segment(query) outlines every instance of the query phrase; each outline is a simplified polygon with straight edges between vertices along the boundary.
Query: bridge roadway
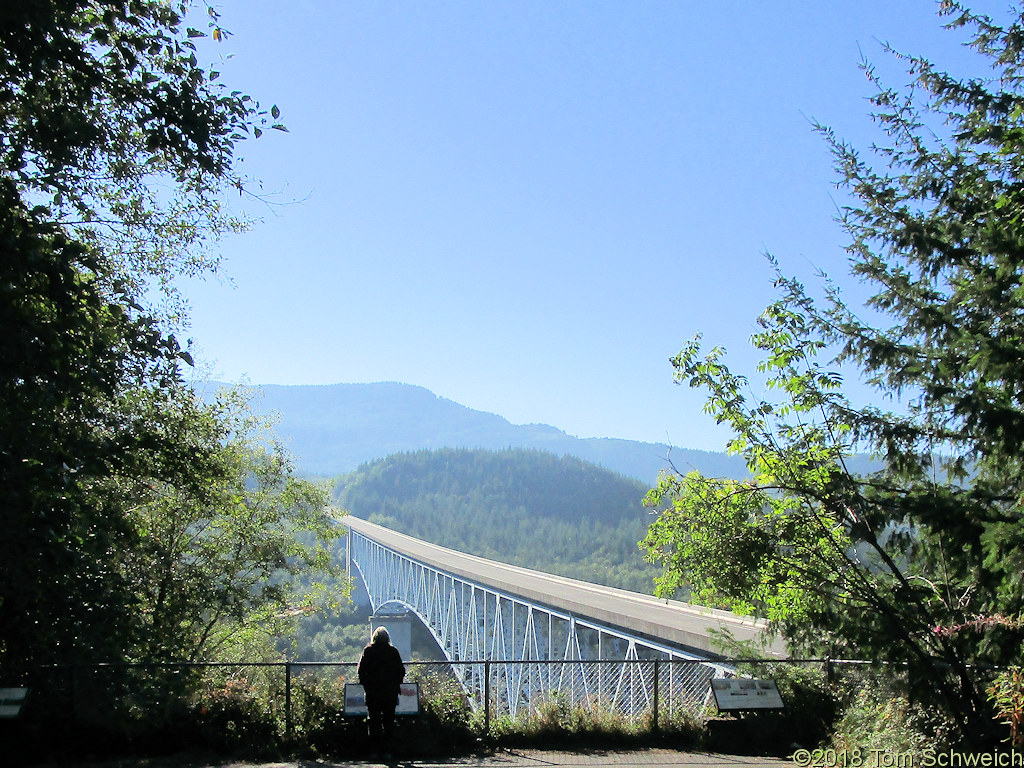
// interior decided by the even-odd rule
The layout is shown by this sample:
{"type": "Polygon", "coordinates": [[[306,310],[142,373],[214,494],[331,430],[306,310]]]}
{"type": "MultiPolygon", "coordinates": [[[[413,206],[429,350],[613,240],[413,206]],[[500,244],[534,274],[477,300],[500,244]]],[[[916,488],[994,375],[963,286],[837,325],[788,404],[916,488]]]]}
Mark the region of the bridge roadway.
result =
{"type": "MultiPolygon", "coordinates": [[[[693,651],[720,656],[708,634],[709,630],[727,629],[738,640],[750,640],[760,635],[764,628],[764,622],[738,616],[730,612],[694,606],[684,602],[659,599],[652,596],[604,586],[501,563],[432,544],[346,514],[340,521],[351,529],[414,560],[502,592],[573,615],[693,651]]],[[[780,657],[787,655],[782,641],[776,640],[767,648],[770,654],[780,657]]]]}

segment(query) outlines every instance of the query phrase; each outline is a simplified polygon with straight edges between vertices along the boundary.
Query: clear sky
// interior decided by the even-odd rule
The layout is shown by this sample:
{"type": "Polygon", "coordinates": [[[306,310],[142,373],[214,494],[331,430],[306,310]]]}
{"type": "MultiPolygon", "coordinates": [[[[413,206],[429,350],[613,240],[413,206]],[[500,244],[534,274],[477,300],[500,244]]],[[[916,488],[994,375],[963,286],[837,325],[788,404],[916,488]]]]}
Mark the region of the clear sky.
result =
{"type": "Polygon", "coordinates": [[[669,360],[695,332],[726,347],[737,371],[753,365],[747,341],[773,292],[765,250],[779,258],[785,271],[811,280],[816,267],[846,278],[845,237],[833,220],[840,197],[827,148],[810,124],[818,119],[862,147],[873,138],[866,98],[872,91],[858,65],[862,53],[903,84],[909,77],[888,65],[880,40],[954,68],[963,58],[961,34],[943,31],[933,0],[802,0],[693,2],[686,0],[225,0],[217,6],[231,38],[201,50],[208,57],[234,54],[220,68],[223,81],[279,108],[290,133],[270,132],[243,147],[245,173],[260,179],[272,205],[247,205],[260,220],[250,232],[223,242],[229,285],[214,280],[186,285],[199,357],[220,380],[286,384],[401,381],[517,423],[545,422],[582,437],[620,437],[721,451],[726,438],[701,411],[703,395],[673,384],[669,360]]]}

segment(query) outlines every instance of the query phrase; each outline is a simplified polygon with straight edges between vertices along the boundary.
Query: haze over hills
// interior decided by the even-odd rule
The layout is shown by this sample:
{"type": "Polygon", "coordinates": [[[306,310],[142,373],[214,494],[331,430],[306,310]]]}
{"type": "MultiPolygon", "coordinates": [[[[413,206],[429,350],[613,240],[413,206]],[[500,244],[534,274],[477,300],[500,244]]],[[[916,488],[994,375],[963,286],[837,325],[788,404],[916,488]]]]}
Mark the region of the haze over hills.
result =
{"type": "Polygon", "coordinates": [[[709,475],[742,477],[746,474],[742,459],[729,455],[614,438],[577,438],[546,424],[515,425],[495,414],[474,410],[414,385],[388,382],[363,384],[303,385],[256,385],[261,394],[252,403],[255,412],[279,415],[277,430],[296,459],[297,468],[306,473],[329,476],[352,471],[360,465],[392,454],[439,448],[480,448],[492,450],[519,448],[547,451],[559,456],[574,456],[652,485],[661,469],[668,468],[668,457],[681,472],[696,468],[709,475]]]}

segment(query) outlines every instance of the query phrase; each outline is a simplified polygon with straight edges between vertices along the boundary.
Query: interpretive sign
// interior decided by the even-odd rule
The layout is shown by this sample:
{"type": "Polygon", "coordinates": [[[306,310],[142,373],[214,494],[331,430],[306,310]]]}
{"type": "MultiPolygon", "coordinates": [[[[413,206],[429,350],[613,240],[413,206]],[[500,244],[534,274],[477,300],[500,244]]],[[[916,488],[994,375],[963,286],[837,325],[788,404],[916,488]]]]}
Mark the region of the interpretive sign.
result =
{"type": "Polygon", "coordinates": [[[29,689],[25,687],[17,687],[13,688],[0,688],[0,718],[7,719],[15,718],[19,715],[29,689]]]}
{"type": "MultiPolygon", "coordinates": [[[[363,686],[357,684],[345,684],[344,716],[359,716],[368,714],[363,686]]],[[[398,703],[396,710],[396,715],[412,715],[419,714],[419,688],[418,683],[403,683],[400,688],[398,703]]]]}
{"type": "Polygon", "coordinates": [[[762,709],[784,709],[784,703],[774,680],[762,679],[730,678],[732,679],[712,679],[711,685],[717,706],[720,711],[732,711],[762,709]]]}

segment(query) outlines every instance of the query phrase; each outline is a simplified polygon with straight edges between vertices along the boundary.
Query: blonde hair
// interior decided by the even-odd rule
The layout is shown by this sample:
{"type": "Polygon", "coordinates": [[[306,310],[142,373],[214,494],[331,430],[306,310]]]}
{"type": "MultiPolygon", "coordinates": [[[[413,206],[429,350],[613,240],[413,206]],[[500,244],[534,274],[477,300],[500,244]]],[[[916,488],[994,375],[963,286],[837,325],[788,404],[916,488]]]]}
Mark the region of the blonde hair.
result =
{"type": "Polygon", "coordinates": [[[372,632],[372,644],[382,643],[389,644],[390,642],[390,637],[388,632],[385,627],[379,626],[372,632]]]}

